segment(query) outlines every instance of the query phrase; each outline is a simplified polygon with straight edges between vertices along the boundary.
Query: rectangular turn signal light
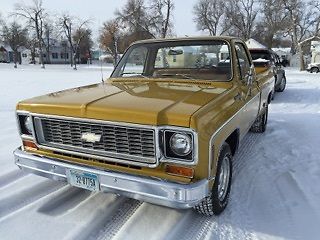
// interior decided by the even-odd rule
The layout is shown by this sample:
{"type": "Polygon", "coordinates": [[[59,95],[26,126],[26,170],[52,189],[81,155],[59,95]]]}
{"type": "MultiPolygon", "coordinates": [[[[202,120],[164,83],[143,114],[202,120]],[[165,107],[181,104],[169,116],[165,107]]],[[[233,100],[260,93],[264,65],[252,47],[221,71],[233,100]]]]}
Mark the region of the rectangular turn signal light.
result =
{"type": "Polygon", "coordinates": [[[193,178],[194,173],[194,169],[186,167],[171,165],[166,165],[165,169],[166,173],[173,175],[185,177],[189,178],[193,178]]]}
{"type": "Polygon", "coordinates": [[[36,144],[34,142],[30,141],[23,140],[23,146],[27,149],[34,150],[38,150],[38,148],[36,144]]]}

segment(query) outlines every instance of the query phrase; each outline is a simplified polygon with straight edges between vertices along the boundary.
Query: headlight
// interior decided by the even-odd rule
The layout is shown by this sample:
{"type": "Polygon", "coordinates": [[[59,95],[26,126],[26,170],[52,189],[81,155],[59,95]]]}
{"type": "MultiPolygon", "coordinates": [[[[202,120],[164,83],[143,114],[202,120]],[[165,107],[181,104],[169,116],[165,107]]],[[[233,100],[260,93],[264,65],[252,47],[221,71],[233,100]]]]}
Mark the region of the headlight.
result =
{"type": "Polygon", "coordinates": [[[18,114],[18,124],[20,128],[21,134],[24,135],[32,135],[33,131],[33,125],[31,116],[30,116],[27,114],[18,114]]]}
{"type": "Polygon", "coordinates": [[[169,142],[169,145],[172,151],[176,154],[180,156],[185,156],[189,154],[192,150],[192,142],[191,138],[187,135],[182,133],[176,133],[172,135],[169,142]]]}
{"type": "Polygon", "coordinates": [[[28,133],[29,134],[31,135],[32,133],[32,121],[30,116],[28,116],[24,119],[24,123],[25,129],[28,133]]]}
{"type": "Polygon", "coordinates": [[[168,129],[168,128],[160,132],[160,141],[163,143],[162,148],[164,155],[162,161],[167,162],[179,162],[185,164],[194,164],[197,159],[196,153],[197,155],[197,148],[196,144],[197,138],[197,134],[188,129],[184,131],[183,129],[168,129]]]}

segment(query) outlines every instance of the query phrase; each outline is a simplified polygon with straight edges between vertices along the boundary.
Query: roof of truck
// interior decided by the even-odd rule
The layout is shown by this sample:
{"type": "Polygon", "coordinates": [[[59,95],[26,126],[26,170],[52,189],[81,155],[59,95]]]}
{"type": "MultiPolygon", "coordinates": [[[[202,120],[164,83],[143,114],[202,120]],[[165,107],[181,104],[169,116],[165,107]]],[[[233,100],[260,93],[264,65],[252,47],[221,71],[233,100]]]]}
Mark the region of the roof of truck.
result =
{"type": "Polygon", "coordinates": [[[235,39],[240,39],[236,37],[226,36],[202,36],[200,37],[192,37],[174,38],[168,38],[150,39],[142,40],[134,42],[134,44],[141,43],[153,43],[166,42],[170,42],[187,41],[201,41],[220,40],[224,40],[229,41],[235,39]]]}

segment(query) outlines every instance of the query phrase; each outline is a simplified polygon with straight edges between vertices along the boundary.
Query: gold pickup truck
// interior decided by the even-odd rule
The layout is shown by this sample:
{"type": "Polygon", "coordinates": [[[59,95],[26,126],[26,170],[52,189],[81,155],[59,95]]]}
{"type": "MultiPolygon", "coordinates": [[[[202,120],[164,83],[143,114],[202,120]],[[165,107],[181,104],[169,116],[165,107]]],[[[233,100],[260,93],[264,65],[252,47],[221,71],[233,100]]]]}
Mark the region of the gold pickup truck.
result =
{"type": "Polygon", "coordinates": [[[17,106],[18,127],[22,138],[22,146],[14,151],[15,162],[22,169],[51,179],[65,181],[74,186],[94,191],[111,192],[144,201],[175,208],[194,208],[201,213],[208,215],[219,214],[226,208],[230,192],[232,173],[232,160],[244,135],[250,130],[254,132],[264,132],[267,124],[268,109],[274,84],[273,75],[270,70],[256,76],[249,52],[244,42],[236,38],[228,37],[202,37],[173,39],[147,40],[134,43],[125,53],[108,80],[93,85],[61,91],[19,102],[17,106]]]}

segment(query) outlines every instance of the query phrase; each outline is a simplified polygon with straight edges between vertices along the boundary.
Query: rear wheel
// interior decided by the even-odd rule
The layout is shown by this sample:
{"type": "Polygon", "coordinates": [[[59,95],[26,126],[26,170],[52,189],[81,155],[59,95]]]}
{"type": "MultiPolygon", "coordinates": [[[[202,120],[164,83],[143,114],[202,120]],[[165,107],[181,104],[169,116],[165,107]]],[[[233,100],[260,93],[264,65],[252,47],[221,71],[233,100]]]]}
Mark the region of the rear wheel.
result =
{"type": "Polygon", "coordinates": [[[264,108],[262,113],[258,116],[253,124],[250,129],[251,132],[257,133],[261,133],[265,132],[267,124],[268,118],[268,103],[265,108],[264,108]]]}
{"type": "Polygon", "coordinates": [[[281,81],[279,85],[276,89],[277,92],[283,92],[285,90],[286,86],[286,77],[284,76],[282,76],[281,81]]]}
{"type": "Polygon", "coordinates": [[[221,148],[218,161],[217,170],[214,185],[209,196],[203,199],[199,204],[194,207],[200,213],[208,216],[217,215],[223,212],[226,207],[228,203],[229,196],[231,187],[232,173],[232,154],[229,145],[226,143],[224,143],[221,148]]]}

